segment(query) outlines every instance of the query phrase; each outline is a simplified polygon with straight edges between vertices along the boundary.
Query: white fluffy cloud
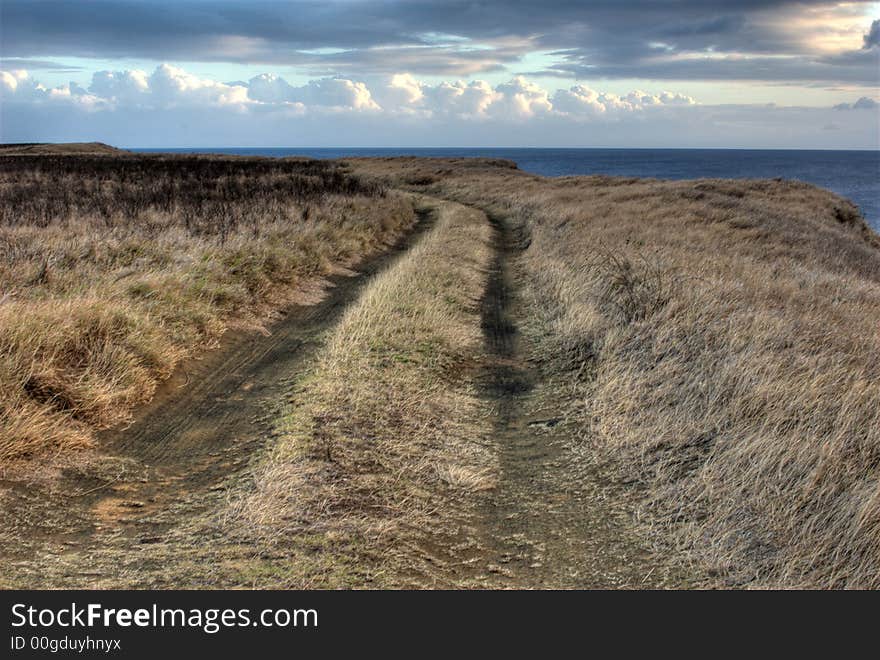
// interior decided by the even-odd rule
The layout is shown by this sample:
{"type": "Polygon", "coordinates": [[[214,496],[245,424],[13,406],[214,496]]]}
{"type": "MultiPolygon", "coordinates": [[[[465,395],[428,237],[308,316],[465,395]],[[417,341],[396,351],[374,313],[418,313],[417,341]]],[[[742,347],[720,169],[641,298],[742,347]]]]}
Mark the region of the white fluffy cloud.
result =
{"type": "Polygon", "coordinates": [[[68,101],[81,106],[104,107],[142,107],[147,108],[189,106],[207,107],[216,106],[242,107],[250,102],[247,88],[240,85],[230,85],[196,77],[181,69],[167,64],[162,64],[150,75],[138,70],[114,71],[101,71],[94,73],[88,91],[74,82],[50,89],[31,79],[26,71],[0,72],[0,79],[4,93],[4,102],[39,102],[68,101]]]}
{"type": "Polygon", "coordinates": [[[149,79],[146,73],[138,70],[127,71],[100,71],[93,74],[90,89],[92,93],[102,98],[123,100],[127,102],[141,102],[145,100],[150,90],[149,79]]]}
{"type": "Polygon", "coordinates": [[[409,74],[399,74],[392,77],[389,83],[379,94],[387,111],[418,111],[427,116],[457,116],[463,118],[491,118],[520,120],[551,113],[553,108],[547,91],[519,76],[509,82],[494,86],[483,80],[444,82],[433,85],[422,83],[409,74]]]}
{"type": "Polygon", "coordinates": [[[169,146],[175,144],[324,144],[341,145],[376,144],[571,145],[630,145],[637,135],[640,146],[815,146],[825,148],[876,148],[878,127],[878,102],[866,97],[838,107],[850,110],[844,123],[842,113],[834,109],[735,105],[706,106],[681,93],[633,91],[625,94],[606,93],[581,84],[552,91],[521,76],[497,85],[483,80],[427,82],[405,73],[362,81],[337,77],[316,79],[298,86],[272,74],[261,74],[245,82],[224,83],[198,77],[176,66],[162,65],[152,71],[101,71],[94,74],[87,88],[73,82],[52,89],[31,78],[25,70],[0,72],[1,141],[84,140],[99,139],[124,144],[169,146]],[[833,124],[838,131],[820,130],[833,124]]]}
{"type": "Polygon", "coordinates": [[[161,105],[189,104],[211,106],[241,106],[249,102],[248,91],[245,86],[236,84],[232,85],[199,78],[179,68],[166,64],[161,64],[147,80],[150,95],[155,102],[161,105]]]}
{"type": "Polygon", "coordinates": [[[382,104],[390,106],[407,107],[416,106],[422,102],[425,96],[423,84],[413,77],[410,73],[394,74],[388,83],[380,92],[382,104]]]}
{"type": "Polygon", "coordinates": [[[305,108],[312,107],[359,110],[379,110],[380,106],[373,100],[371,92],[364,83],[340,78],[326,78],[310,81],[305,85],[298,87],[293,86],[283,79],[272,74],[262,74],[251,79],[248,83],[248,93],[251,100],[266,104],[294,104],[305,108]]]}
{"type": "Polygon", "coordinates": [[[553,97],[553,105],[556,111],[573,116],[590,116],[594,117],[613,114],[615,112],[638,112],[652,107],[693,105],[697,102],[691,97],[679,93],[661,92],[658,96],[636,90],[624,96],[598,92],[582,85],[576,85],[566,90],[558,90],[553,97]]]}
{"type": "Polygon", "coordinates": [[[517,76],[508,83],[498,85],[495,91],[501,95],[492,105],[491,109],[496,116],[524,119],[542,115],[549,114],[553,109],[548,92],[537,85],[528,81],[523,76],[517,76]]]}
{"type": "Polygon", "coordinates": [[[559,90],[554,94],[553,101],[554,107],[560,112],[575,115],[603,115],[606,111],[606,104],[602,99],[602,95],[596,91],[582,85],[576,85],[567,90],[559,90]]]}
{"type": "Polygon", "coordinates": [[[261,103],[277,104],[280,103],[293,103],[293,87],[287,83],[284,79],[272,74],[261,74],[251,79],[248,83],[248,92],[249,98],[261,103]]]}
{"type": "Polygon", "coordinates": [[[434,85],[422,83],[409,74],[399,74],[392,77],[386,86],[378,91],[377,95],[386,110],[420,112],[428,116],[458,116],[464,118],[487,118],[519,121],[538,117],[563,115],[575,119],[596,118],[621,113],[642,111],[650,107],[695,105],[696,101],[691,97],[679,93],[665,92],[655,95],[637,90],[624,96],[596,91],[579,84],[566,90],[558,90],[551,96],[550,92],[520,76],[494,87],[484,80],[444,82],[434,85]]]}
{"type": "Polygon", "coordinates": [[[420,82],[409,74],[399,74],[392,77],[389,83],[378,90],[378,96],[384,109],[388,112],[415,114],[425,117],[458,117],[464,119],[473,119],[490,117],[490,108],[504,96],[485,81],[477,80],[469,82],[461,81],[443,82],[433,85],[420,82]]]}
{"type": "Polygon", "coordinates": [[[364,83],[340,78],[325,78],[317,80],[309,81],[306,85],[299,87],[294,87],[294,100],[302,103],[307,107],[314,106],[330,108],[361,110],[378,110],[379,106],[373,99],[370,91],[364,83]]]}
{"type": "Polygon", "coordinates": [[[75,83],[53,88],[48,88],[30,77],[27,71],[21,70],[13,71],[0,71],[0,92],[2,92],[2,102],[6,103],[13,100],[26,103],[74,103],[86,109],[94,109],[103,105],[103,99],[90,93],[75,83]]]}
{"type": "Polygon", "coordinates": [[[26,80],[28,76],[27,72],[23,70],[15,70],[13,71],[0,71],[0,86],[6,94],[15,93],[19,86],[20,82],[26,80]]]}
{"type": "Polygon", "coordinates": [[[477,80],[466,83],[462,81],[450,82],[444,82],[426,89],[426,106],[429,111],[444,114],[460,115],[466,117],[475,117],[484,116],[488,108],[499,99],[500,94],[484,81],[477,80]]]}
{"type": "Polygon", "coordinates": [[[521,76],[495,86],[483,80],[425,83],[406,73],[397,74],[370,88],[363,82],[337,77],[316,79],[298,87],[276,75],[267,73],[252,77],[248,82],[224,83],[198,77],[172,65],[162,64],[151,74],[138,70],[94,72],[88,91],[74,83],[49,89],[30,79],[25,71],[3,72],[0,84],[8,98],[20,101],[58,100],[65,99],[81,104],[119,108],[228,107],[241,111],[257,106],[262,110],[278,107],[304,112],[329,110],[411,115],[520,121],[546,116],[563,115],[575,118],[599,117],[612,111],[623,112],[640,111],[650,107],[694,104],[694,99],[677,93],[663,92],[658,95],[635,91],[623,97],[597,91],[578,85],[554,94],[521,76]]]}

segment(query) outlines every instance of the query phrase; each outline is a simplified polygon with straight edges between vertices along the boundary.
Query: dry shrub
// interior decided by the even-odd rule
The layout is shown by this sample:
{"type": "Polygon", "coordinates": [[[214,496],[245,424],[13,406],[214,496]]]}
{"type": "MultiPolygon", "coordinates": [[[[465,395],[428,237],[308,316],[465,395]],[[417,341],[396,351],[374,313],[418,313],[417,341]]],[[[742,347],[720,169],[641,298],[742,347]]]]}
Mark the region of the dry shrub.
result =
{"type": "Polygon", "coordinates": [[[644,320],[664,307],[672,298],[676,284],[674,275],[655,260],[642,254],[631,256],[623,252],[616,253],[602,250],[590,265],[596,276],[595,284],[598,292],[598,297],[607,314],[616,316],[626,324],[644,320]]]}

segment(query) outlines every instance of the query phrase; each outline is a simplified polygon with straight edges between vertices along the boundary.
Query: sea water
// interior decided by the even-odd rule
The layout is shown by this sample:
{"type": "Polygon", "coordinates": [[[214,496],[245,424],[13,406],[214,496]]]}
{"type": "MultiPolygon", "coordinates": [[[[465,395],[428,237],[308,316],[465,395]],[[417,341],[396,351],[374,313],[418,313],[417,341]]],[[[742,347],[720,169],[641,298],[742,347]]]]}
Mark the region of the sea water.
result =
{"type": "Polygon", "coordinates": [[[544,176],[599,174],[669,179],[720,178],[782,178],[802,181],[821,186],[853,201],[871,225],[880,232],[880,151],[693,149],[506,148],[279,148],[252,148],[133,149],[146,152],[165,151],[184,153],[219,153],[281,157],[296,155],[330,159],[359,156],[387,156],[408,155],[432,157],[483,157],[502,158],[515,161],[520,169],[544,176]]]}

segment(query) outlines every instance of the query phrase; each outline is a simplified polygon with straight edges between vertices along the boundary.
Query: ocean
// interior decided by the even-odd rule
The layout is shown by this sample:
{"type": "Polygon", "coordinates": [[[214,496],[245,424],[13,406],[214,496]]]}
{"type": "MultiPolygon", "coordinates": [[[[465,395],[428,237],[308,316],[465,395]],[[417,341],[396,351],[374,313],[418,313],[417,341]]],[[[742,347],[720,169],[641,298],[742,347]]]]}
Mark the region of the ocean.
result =
{"type": "Polygon", "coordinates": [[[520,169],[544,176],[599,174],[675,179],[712,178],[783,178],[803,181],[823,187],[847,198],[857,204],[870,224],[880,232],[880,151],[688,149],[510,148],[192,148],[188,149],[132,149],[145,152],[214,153],[272,156],[276,157],[296,155],[330,159],[359,156],[386,156],[407,155],[435,157],[488,157],[503,158],[515,161],[520,169]]]}

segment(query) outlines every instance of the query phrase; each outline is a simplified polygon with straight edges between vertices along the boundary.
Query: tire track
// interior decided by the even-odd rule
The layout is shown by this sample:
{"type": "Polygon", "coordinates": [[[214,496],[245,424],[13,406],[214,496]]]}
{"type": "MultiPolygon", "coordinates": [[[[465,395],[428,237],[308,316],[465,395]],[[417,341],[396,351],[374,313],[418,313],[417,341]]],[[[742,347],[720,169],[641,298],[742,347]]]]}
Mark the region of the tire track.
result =
{"type": "Polygon", "coordinates": [[[652,576],[656,567],[634,532],[624,502],[610,499],[601,474],[584,455],[584,445],[576,429],[566,424],[560,408],[566,403],[556,384],[548,381],[528,358],[524,338],[519,335],[518,324],[528,313],[518,294],[514,271],[518,257],[531,244],[526,230],[490,213],[488,217],[494,229],[496,256],[481,304],[483,329],[488,360],[483,380],[484,394],[495,413],[494,442],[500,461],[499,484],[482,505],[476,517],[476,545],[483,548],[471,579],[488,588],[644,588],[663,584],[652,576]]]}
{"type": "Polygon", "coordinates": [[[58,559],[79,564],[79,557],[114,546],[160,543],[166,531],[179,527],[185,516],[199,516],[214,503],[210,493],[221,488],[226,478],[244,468],[274,434],[273,421],[291,382],[318,350],[325,332],[335,324],[372,278],[391,266],[429,230],[435,220],[431,213],[422,209],[413,228],[391,248],[360,265],[354,274],[330,276],[324,299],[312,305],[292,305],[266,334],[235,332],[222,339],[220,347],[181,368],[159,388],[153,400],[137,411],[136,421],[127,428],[100,433],[98,440],[99,456],[123,465],[116,479],[84,470],[65,470],[59,483],[47,492],[13,485],[7,492],[2,523],[11,532],[0,537],[0,553],[17,559],[17,570],[38,576],[58,559]]]}

